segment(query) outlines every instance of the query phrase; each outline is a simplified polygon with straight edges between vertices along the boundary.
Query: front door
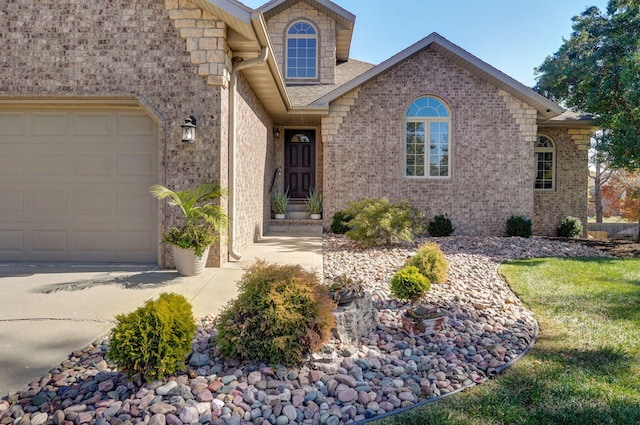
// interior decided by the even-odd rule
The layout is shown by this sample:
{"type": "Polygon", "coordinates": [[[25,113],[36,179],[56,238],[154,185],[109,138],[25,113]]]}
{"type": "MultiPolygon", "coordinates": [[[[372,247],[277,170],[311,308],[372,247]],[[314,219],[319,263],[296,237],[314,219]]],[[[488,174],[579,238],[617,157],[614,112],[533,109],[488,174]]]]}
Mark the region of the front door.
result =
{"type": "Polygon", "coordinates": [[[311,130],[285,130],[285,189],[288,189],[290,198],[304,198],[309,194],[309,190],[315,187],[315,131],[311,130]]]}

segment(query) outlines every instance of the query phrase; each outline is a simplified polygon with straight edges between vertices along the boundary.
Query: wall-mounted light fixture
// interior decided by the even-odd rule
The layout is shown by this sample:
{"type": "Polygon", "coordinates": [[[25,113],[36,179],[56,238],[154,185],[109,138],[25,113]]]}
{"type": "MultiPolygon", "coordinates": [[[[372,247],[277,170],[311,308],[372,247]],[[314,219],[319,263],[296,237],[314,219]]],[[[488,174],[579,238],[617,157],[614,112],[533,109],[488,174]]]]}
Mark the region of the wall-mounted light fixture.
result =
{"type": "Polygon", "coordinates": [[[195,143],[196,118],[193,116],[188,117],[190,118],[185,119],[185,123],[181,125],[182,131],[182,142],[187,143],[195,143]]]}
{"type": "Polygon", "coordinates": [[[278,129],[277,127],[273,129],[273,134],[276,139],[279,139],[280,137],[280,132],[279,127],[278,129]]]}

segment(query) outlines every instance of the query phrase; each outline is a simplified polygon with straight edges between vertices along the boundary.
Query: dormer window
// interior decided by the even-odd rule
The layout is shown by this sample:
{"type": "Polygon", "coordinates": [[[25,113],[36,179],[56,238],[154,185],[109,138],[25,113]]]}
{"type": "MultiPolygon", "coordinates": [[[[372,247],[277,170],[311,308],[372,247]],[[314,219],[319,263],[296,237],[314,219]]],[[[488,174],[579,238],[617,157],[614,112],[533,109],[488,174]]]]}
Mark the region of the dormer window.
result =
{"type": "Polygon", "coordinates": [[[318,34],[314,26],[305,21],[298,21],[291,25],[287,33],[287,38],[286,43],[287,47],[286,56],[286,79],[317,79],[318,45],[318,34]]]}

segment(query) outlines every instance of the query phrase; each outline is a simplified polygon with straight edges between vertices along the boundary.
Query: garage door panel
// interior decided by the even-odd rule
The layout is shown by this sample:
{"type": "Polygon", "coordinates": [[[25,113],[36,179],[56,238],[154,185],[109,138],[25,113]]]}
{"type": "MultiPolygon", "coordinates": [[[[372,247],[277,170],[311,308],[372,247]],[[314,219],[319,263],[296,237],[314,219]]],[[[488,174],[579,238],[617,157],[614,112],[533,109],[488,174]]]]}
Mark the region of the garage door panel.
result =
{"type": "Polygon", "coordinates": [[[4,253],[7,254],[20,254],[24,252],[24,241],[25,239],[23,230],[0,229],[0,254],[4,253]]]}
{"type": "MultiPolygon", "coordinates": [[[[23,136],[25,133],[25,115],[21,113],[4,113],[0,115],[0,136],[23,136]]],[[[4,137],[0,139],[0,143],[15,143],[15,138],[4,137]]]]}
{"type": "Polygon", "coordinates": [[[30,155],[30,162],[29,166],[30,174],[37,176],[64,176],[68,175],[68,167],[69,163],[67,155],[61,152],[53,153],[55,152],[49,152],[47,153],[39,153],[30,155]]]}
{"type": "Polygon", "coordinates": [[[52,140],[60,141],[62,139],[51,136],[68,136],[68,127],[69,113],[49,113],[35,112],[30,114],[27,124],[29,130],[29,134],[35,136],[41,136],[52,137],[52,140]]]}
{"type": "Polygon", "coordinates": [[[24,193],[20,191],[10,190],[0,190],[0,217],[4,214],[11,214],[11,218],[17,215],[16,213],[25,213],[24,193]]]}
{"type": "Polygon", "coordinates": [[[130,193],[119,193],[117,196],[117,200],[116,204],[117,206],[116,214],[125,217],[130,216],[132,220],[136,220],[136,217],[147,216],[155,210],[156,203],[148,192],[134,192],[130,193]]]}
{"type": "Polygon", "coordinates": [[[132,154],[119,154],[117,160],[117,172],[120,175],[135,176],[156,176],[156,168],[154,155],[147,153],[134,153],[132,154]]]}
{"type": "Polygon", "coordinates": [[[157,204],[148,191],[149,186],[157,183],[158,154],[157,127],[145,113],[130,111],[106,111],[74,111],[54,112],[48,111],[0,112],[0,261],[31,261],[156,262],[158,246],[157,223],[157,204]]]}
{"type": "Polygon", "coordinates": [[[1,175],[6,182],[5,177],[14,176],[21,176],[24,172],[24,154],[17,152],[11,152],[7,150],[9,152],[3,152],[0,158],[0,177],[1,175]]]}
{"type": "Polygon", "coordinates": [[[110,253],[112,249],[111,236],[111,231],[96,231],[87,230],[83,231],[77,231],[72,234],[75,240],[75,247],[74,251],[81,252],[92,253],[96,254],[99,253],[106,254],[110,253]]]}
{"type": "Polygon", "coordinates": [[[84,154],[76,154],[73,158],[73,174],[76,176],[110,176],[113,172],[112,161],[112,155],[108,154],[94,154],[86,153],[84,154]]]}
{"type": "Polygon", "coordinates": [[[102,215],[105,211],[109,211],[114,203],[115,195],[103,193],[98,193],[94,191],[77,190],[72,192],[72,205],[73,203],[77,215],[86,215],[90,217],[94,217],[102,215]]]}
{"type": "MultiPolygon", "coordinates": [[[[118,136],[151,136],[155,134],[156,130],[156,125],[149,117],[139,114],[119,113],[117,116],[117,132],[118,136]]],[[[136,140],[143,143],[146,138],[137,138],[133,137],[128,140],[136,140]]]]}
{"type": "Polygon", "coordinates": [[[32,210],[35,218],[38,215],[44,219],[47,214],[64,213],[65,215],[69,213],[68,206],[68,195],[66,191],[56,190],[48,190],[44,191],[34,190],[32,193],[32,210]]]}
{"type": "Polygon", "coordinates": [[[37,229],[30,232],[31,240],[31,247],[33,252],[40,253],[50,253],[63,254],[68,252],[68,232],[65,230],[45,230],[37,229]]]}
{"type": "Polygon", "coordinates": [[[117,233],[116,238],[117,248],[118,252],[130,254],[143,254],[150,251],[156,250],[157,246],[157,241],[154,234],[152,232],[138,231],[122,231],[117,233]]]}
{"type": "MultiPolygon", "coordinates": [[[[73,136],[108,136],[112,133],[111,128],[112,128],[113,114],[90,113],[76,113],[74,117],[73,136]]],[[[94,142],[97,141],[93,137],[86,142],[94,142]]]]}

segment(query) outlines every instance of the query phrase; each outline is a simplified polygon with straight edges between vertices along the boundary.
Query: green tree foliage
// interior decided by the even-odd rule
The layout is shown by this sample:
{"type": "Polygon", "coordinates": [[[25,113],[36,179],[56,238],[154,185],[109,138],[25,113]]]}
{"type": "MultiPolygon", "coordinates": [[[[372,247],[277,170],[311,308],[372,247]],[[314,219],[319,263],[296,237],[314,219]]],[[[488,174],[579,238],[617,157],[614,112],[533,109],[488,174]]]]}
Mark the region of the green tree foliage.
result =
{"type": "Polygon", "coordinates": [[[640,169],[640,0],[609,0],[606,13],[595,7],[589,7],[581,15],[573,17],[573,32],[556,53],[546,58],[543,64],[536,69],[538,81],[535,89],[542,94],[573,109],[594,114],[594,123],[605,130],[598,138],[598,144],[607,154],[612,166],[617,168],[640,169]]]}

